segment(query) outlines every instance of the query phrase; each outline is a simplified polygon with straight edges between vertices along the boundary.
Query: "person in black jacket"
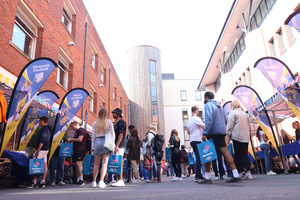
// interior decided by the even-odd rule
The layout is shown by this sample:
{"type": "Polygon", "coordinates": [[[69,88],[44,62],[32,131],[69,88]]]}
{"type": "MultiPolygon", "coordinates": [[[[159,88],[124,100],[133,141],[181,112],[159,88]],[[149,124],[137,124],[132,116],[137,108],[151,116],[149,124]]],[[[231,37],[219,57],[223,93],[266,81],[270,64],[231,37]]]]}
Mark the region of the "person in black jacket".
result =
{"type": "Polygon", "coordinates": [[[172,153],[172,164],[174,168],[176,176],[175,178],[170,181],[182,181],[181,174],[181,169],[180,165],[181,157],[181,150],[179,149],[180,147],[180,140],[178,136],[178,133],[176,129],[173,129],[171,132],[170,140],[169,141],[170,145],[169,145],[171,149],[172,153]]]}
{"type": "Polygon", "coordinates": [[[47,156],[49,151],[50,141],[51,131],[52,127],[49,125],[47,125],[48,121],[48,118],[44,116],[40,118],[39,124],[42,128],[39,134],[37,142],[36,150],[34,154],[33,153],[33,158],[43,158],[44,160],[44,173],[40,182],[38,186],[37,183],[37,178],[35,175],[33,178],[32,185],[31,185],[26,188],[31,188],[40,186],[41,187],[45,187],[45,181],[47,173],[48,168],[47,165],[47,156]]]}

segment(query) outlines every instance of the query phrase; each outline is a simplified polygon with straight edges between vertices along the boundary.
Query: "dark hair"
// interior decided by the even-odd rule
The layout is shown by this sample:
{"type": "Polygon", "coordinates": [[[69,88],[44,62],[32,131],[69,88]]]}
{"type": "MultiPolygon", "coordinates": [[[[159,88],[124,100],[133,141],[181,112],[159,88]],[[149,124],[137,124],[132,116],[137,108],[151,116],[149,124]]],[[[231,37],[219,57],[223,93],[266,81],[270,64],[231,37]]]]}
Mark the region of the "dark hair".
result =
{"type": "Polygon", "coordinates": [[[136,127],[133,125],[129,125],[128,129],[134,129],[136,127]]]}
{"type": "Polygon", "coordinates": [[[208,91],[204,94],[204,97],[208,97],[210,99],[214,99],[214,94],[212,92],[208,91]]]}
{"type": "Polygon", "coordinates": [[[131,137],[132,137],[134,142],[138,141],[139,139],[138,133],[137,129],[133,129],[131,133],[131,137]]]}
{"type": "Polygon", "coordinates": [[[48,118],[44,116],[39,118],[39,119],[43,121],[45,121],[43,122],[47,124],[48,122],[48,118]]]}
{"type": "Polygon", "coordinates": [[[198,110],[200,109],[196,106],[193,106],[191,109],[192,112],[196,112],[194,111],[198,110]]]}
{"type": "Polygon", "coordinates": [[[260,137],[261,139],[260,135],[260,131],[262,131],[261,127],[259,126],[256,133],[256,136],[260,142],[260,137]]]}

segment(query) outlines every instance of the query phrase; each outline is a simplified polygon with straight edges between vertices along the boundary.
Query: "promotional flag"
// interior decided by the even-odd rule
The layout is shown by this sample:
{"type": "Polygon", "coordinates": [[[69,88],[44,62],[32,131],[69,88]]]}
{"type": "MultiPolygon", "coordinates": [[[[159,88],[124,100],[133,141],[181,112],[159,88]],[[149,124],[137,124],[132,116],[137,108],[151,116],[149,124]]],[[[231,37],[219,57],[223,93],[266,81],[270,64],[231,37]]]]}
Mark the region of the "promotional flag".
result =
{"type": "Polygon", "coordinates": [[[300,32],[300,11],[298,11],[300,10],[296,11],[293,13],[286,19],[284,24],[288,25],[293,27],[300,32]]]}
{"type": "MultiPolygon", "coordinates": [[[[25,118],[21,131],[21,135],[18,148],[19,151],[23,151],[27,145],[39,125],[39,118],[45,116],[48,112],[47,110],[43,110],[36,108],[29,108],[25,116],[25,118]]],[[[47,90],[48,91],[43,91],[38,94],[37,96],[41,97],[44,101],[50,105],[53,105],[59,97],[55,92],[47,90]]]]}
{"type": "Polygon", "coordinates": [[[225,113],[228,118],[228,116],[229,112],[230,114],[231,109],[231,105],[232,101],[230,101],[226,102],[223,106],[224,113],[225,113]]]}
{"type": "MultiPolygon", "coordinates": [[[[276,139],[274,135],[274,132],[272,128],[268,114],[265,110],[259,110],[258,107],[260,107],[263,103],[257,93],[250,87],[242,85],[240,85],[233,89],[232,93],[248,111],[262,129],[268,138],[274,146],[277,152],[279,152],[278,149],[276,139]]],[[[248,150],[250,149],[249,147],[248,150]]]]}
{"type": "Polygon", "coordinates": [[[62,102],[59,109],[63,112],[63,114],[58,116],[56,119],[54,126],[54,133],[51,146],[48,162],[49,162],[55,151],[62,139],[68,129],[69,126],[73,118],[76,114],[81,106],[89,95],[87,91],[85,89],[81,88],[74,88],[67,93],[62,100],[62,102]]]}
{"type": "Polygon", "coordinates": [[[4,127],[4,133],[2,137],[0,156],[1,156],[6,146],[17,127],[27,110],[30,104],[35,97],[35,96],[49,76],[57,65],[51,58],[42,57],[34,60],[30,62],[24,67],[19,76],[17,80],[11,96],[6,118],[7,118],[7,123],[4,127]]]}
{"type": "MultiPolygon", "coordinates": [[[[295,89],[291,87],[286,87],[288,84],[294,80],[294,77],[287,65],[285,63],[278,59],[273,57],[265,57],[260,59],[255,63],[254,67],[255,67],[260,70],[272,85],[275,88],[285,101],[289,107],[297,117],[300,121],[300,95],[299,90],[295,89]]],[[[293,85],[294,88],[297,85],[293,85]]]]}

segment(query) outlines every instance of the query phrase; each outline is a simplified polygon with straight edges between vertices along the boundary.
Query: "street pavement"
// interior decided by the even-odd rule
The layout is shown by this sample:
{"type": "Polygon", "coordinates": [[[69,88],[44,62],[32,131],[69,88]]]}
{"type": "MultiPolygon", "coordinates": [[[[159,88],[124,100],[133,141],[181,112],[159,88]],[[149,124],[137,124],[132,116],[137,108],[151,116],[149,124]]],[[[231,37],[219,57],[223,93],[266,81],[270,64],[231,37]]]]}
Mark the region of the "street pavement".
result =
{"type": "Polygon", "coordinates": [[[184,199],[188,200],[193,199],[246,199],[294,199],[300,199],[300,174],[291,174],[287,175],[281,174],[279,175],[270,176],[264,175],[255,175],[253,180],[243,180],[238,183],[226,183],[226,180],[213,181],[213,184],[207,185],[201,185],[194,182],[194,177],[185,178],[180,182],[171,182],[170,177],[162,176],[162,183],[147,183],[144,181],[138,184],[127,184],[123,187],[108,187],[103,189],[97,188],[90,188],[91,183],[84,186],[66,185],[68,186],[48,186],[45,188],[40,188],[28,189],[24,188],[0,189],[0,199],[11,200],[11,199],[26,200],[36,200],[40,199],[45,200],[57,200],[64,199],[68,200],[77,199],[104,199],[102,200],[111,199],[121,200],[124,199],[140,199],[138,200],[149,199],[153,200],[158,199],[169,200],[184,199]]]}

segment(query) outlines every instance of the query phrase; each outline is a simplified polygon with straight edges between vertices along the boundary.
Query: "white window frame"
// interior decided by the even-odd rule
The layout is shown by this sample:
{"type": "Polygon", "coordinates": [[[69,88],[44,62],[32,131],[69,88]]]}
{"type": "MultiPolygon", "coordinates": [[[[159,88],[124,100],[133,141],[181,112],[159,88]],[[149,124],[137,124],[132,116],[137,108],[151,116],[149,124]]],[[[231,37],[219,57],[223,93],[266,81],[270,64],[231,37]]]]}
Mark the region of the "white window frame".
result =
{"type": "Polygon", "coordinates": [[[93,43],[91,43],[91,63],[90,63],[92,68],[95,69],[96,69],[96,55],[98,55],[98,52],[93,43]]]}
{"type": "Polygon", "coordinates": [[[31,10],[23,0],[19,0],[17,8],[16,15],[15,23],[25,34],[31,38],[30,50],[27,55],[23,50],[22,50],[14,44],[12,40],[9,42],[21,52],[30,58],[33,59],[35,58],[36,42],[38,37],[38,30],[39,28],[43,28],[43,24],[41,22],[34,14],[31,10]],[[25,28],[20,24],[17,22],[17,18],[24,24],[25,28]],[[25,30],[26,27],[32,34],[32,35],[25,30]]]}
{"type": "Polygon", "coordinates": [[[181,101],[187,101],[187,91],[186,90],[182,90],[181,89],[180,94],[181,101]],[[185,92],[185,100],[183,97],[182,92],[185,92]]]}
{"type": "Polygon", "coordinates": [[[201,101],[202,100],[201,93],[201,91],[197,90],[195,92],[195,97],[196,101],[201,101]],[[197,93],[199,93],[200,95],[200,99],[197,99],[197,93]]]}
{"type": "Polygon", "coordinates": [[[62,21],[63,25],[66,27],[70,34],[71,32],[72,34],[72,22],[73,24],[72,16],[77,14],[76,13],[76,12],[74,8],[70,2],[69,0],[64,0],[63,4],[62,21]],[[67,27],[64,22],[64,18],[67,18],[65,19],[69,21],[68,22],[67,27]],[[67,13],[67,16],[64,15],[66,15],[67,13]],[[65,13],[66,11],[66,14],[65,13]]]}
{"type": "Polygon", "coordinates": [[[100,108],[104,108],[104,104],[106,103],[104,99],[100,96],[99,95],[100,99],[100,108]]]}
{"type": "Polygon", "coordinates": [[[90,88],[89,93],[90,93],[89,102],[89,111],[93,113],[95,113],[95,97],[94,99],[95,93],[97,96],[97,92],[95,88],[90,84],[90,88]]]}
{"type": "Polygon", "coordinates": [[[56,82],[60,85],[67,90],[68,90],[68,75],[70,70],[69,67],[70,64],[73,64],[73,62],[63,49],[60,46],[59,53],[59,62],[61,62],[64,66],[67,69],[63,69],[59,64],[58,66],[57,77],[56,82]],[[65,74],[64,81],[65,82],[61,83],[59,81],[59,75],[61,69],[65,74]]]}
{"type": "Polygon", "coordinates": [[[114,82],[113,85],[113,99],[116,100],[116,96],[117,88],[114,82]]]}

